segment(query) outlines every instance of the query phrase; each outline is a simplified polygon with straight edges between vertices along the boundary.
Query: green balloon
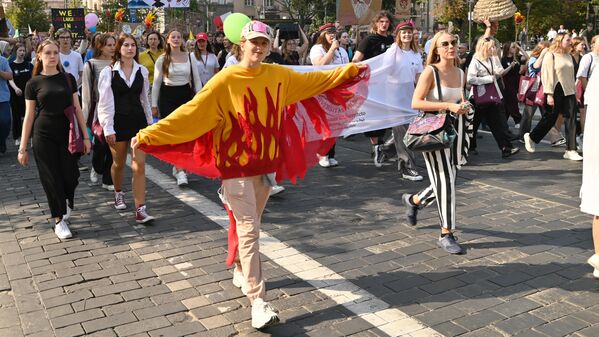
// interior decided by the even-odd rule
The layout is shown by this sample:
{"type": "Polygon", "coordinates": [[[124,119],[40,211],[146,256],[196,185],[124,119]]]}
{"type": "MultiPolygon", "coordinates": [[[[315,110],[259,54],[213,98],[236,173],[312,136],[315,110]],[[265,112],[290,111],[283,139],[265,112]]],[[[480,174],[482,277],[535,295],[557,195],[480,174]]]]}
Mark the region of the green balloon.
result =
{"type": "Polygon", "coordinates": [[[227,16],[223,24],[224,33],[228,40],[235,44],[239,44],[241,36],[242,29],[247,23],[251,21],[249,17],[244,14],[240,13],[234,13],[227,16]]]}

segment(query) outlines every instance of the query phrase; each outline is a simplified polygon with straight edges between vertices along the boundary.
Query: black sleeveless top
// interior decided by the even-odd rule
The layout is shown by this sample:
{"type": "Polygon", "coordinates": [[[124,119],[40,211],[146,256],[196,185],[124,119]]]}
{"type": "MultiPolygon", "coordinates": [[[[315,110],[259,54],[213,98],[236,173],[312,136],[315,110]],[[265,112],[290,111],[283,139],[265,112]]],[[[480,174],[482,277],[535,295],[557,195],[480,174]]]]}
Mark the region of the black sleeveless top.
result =
{"type": "Polygon", "coordinates": [[[144,80],[141,71],[139,67],[132,84],[130,88],[124,79],[120,75],[118,71],[114,70],[112,72],[111,88],[113,93],[115,110],[114,121],[114,127],[116,134],[117,141],[127,141],[137,134],[139,130],[147,126],[147,122],[143,107],[140,98],[144,84],[144,80]]]}

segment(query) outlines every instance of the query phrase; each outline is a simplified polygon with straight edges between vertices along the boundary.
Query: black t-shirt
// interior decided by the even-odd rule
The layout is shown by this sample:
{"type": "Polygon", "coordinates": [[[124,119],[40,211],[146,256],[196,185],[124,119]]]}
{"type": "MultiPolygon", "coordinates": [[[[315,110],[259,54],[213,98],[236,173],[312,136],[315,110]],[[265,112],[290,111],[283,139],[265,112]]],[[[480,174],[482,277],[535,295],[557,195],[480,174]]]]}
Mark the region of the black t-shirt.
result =
{"type": "Polygon", "coordinates": [[[64,111],[72,102],[72,95],[77,92],[77,85],[76,81],[72,75],[68,73],[59,73],[57,74],[48,76],[44,75],[38,75],[31,78],[27,83],[25,89],[25,100],[36,100],[37,116],[34,123],[33,131],[34,135],[50,138],[61,142],[68,141],[69,123],[64,111]],[[70,92],[66,80],[67,76],[71,82],[71,88],[70,92]]]}
{"type": "MultiPolygon", "coordinates": [[[[27,82],[31,79],[33,66],[30,62],[25,61],[21,63],[17,63],[13,61],[14,62],[10,62],[10,66],[12,70],[13,74],[13,80],[18,88],[24,90],[27,82]]],[[[12,90],[12,87],[9,88],[12,90]]]]}
{"type": "Polygon", "coordinates": [[[298,52],[296,51],[292,51],[287,57],[283,56],[282,55],[283,61],[283,63],[281,64],[288,65],[300,65],[300,56],[298,52]]]}
{"type": "Polygon", "coordinates": [[[364,56],[364,60],[377,56],[385,52],[394,42],[393,36],[384,36],[377,34],[372,34],[367,36],[361,41],[357,49],[357,51],[361,52],[364,56]]]}
{"type": "Polygon", "coordinates": [[[276,64],[285,64],[285,62],[283,58],[279,53],[275,52],[271,52],[265,59],[263,62],[265,63],[276,64]]]}

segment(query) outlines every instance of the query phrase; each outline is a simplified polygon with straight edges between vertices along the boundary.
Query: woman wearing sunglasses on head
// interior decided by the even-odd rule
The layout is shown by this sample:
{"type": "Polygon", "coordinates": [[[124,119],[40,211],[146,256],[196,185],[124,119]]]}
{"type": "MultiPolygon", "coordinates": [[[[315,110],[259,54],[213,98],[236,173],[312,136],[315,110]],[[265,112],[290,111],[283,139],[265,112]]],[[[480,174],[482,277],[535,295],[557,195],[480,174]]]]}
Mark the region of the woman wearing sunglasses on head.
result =
{"type": "MultiPolygon", "coordinates": [[[[476,50],[473,59],[468,68],[467,82],[473,86],[472,95],[475,89],[474,86],[483,86],[487,84],[493,84],[501,99],[501,92],[496,81],[501,78],[506,74],[514,67],[519,66],[519,62],[515,61],[510,64],[510,66],[504,69],[499,58],[496,55],[496,49],[495,40],[488,37],[480,37],[476,45],[476,50]]],[[[474,131],[471,148],[473,151],[476,147],[476,134],[481,121],[484,119],[488,125],[501,152],[503,158],[509,157],[519,152],[519,148],[512,146],[506,120],[506,116],[500,111],[499,104],[490,103],[485,105],[477,104],[475,107],[475,115],[473,123],[474,131]]]]}
{"type": "Polygon", "coordinates": [[[433,112],[447,112],[457,116],[458,127],[455,129],[464,131],[456,136],[456,140],[452,147],[441,150],[423,153],[431,185],[423,190],[415,194],[403,194],[403,201],[406,207],[407,222],[411,225],[417,225],[417,211],[436,201],[441,222],[441,234],[436,244],[450,254],[461,254],[463,250],[453,233],[455,229],[455,217],[456,209],[455,190],[456,166],[465,164],[471,130],[470,123],[472,119],[471,107],[464,97],[464,90],[465,80],[463,71],[459,67],[459,60],[457,56],[456,40],[452,35],[442,31],[436,34],[432,39],[430,52],[427,58],[427,66],[420,76],[415,90],[412,102],[412,108],[417,110],[433,112]],[[459,143],[462,147],[458,148],[459,143]]]}
{"type": "MultiPolygon", "coordinates": [[[[290,128],[284,126],[286,106],[337,87],[359,76],[366,67],[353,64],[325,72],[299,73],[278,65],[262,63],[271,49],[272,37],[271,28],[259,21],[251,21],[243,27],[239,44],[242,54],[240,63],[222,70],[190,101],[159,122],[140,131],[132,143],[133,149],[141,145],[145,151],[158,154],[169,149],[174,149],[170,157],[172,161],[180,160],[207,170],[217,170],[216,175],[222,178],[223,196],[236,221],[237,246],[229,247],[235,253],[230,262],[234,262],[233,283],[247,295],[251,303],[252,327],[260,329],[276,323],[280,320],[275,311],[265,300],[265,283],[262,271],[259,244],[261,217],[272,186],[272,173],[278,171],[290,159],[283,150],[290,128]],[[199,149],[205,145],[205,153],[199,149]],[[201,154],[199,158],[190,153],[201,154]]],[[[304,158],[315,158],[315,151],[310,151],[304,158]]]]}

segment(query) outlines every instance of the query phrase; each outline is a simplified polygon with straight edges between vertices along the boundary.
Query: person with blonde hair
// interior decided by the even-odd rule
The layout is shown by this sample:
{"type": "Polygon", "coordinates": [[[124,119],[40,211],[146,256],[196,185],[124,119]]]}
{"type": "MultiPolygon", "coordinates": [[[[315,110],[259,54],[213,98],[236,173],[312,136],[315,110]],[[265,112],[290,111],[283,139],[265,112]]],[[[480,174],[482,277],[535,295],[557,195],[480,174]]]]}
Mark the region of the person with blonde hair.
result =
{"type": "Polygon", "coordinates": [[[437,113],[448,113],[447,118],[457,117],[455,122],[458,133],[453,145],[445,149],[427,152],[423,153],[430,182],[429,186],[415,194],[404,194],[402,198],[406,209],[407,223],[413,226],[417,224],[417,214],[419,210],[436,201],[441,225],[441,234],[437,241],[437,245],[450,254],[460,254],[464,251],[453,233],[455,229],[456,209],[455,181],[457,168],[461,165],[465,164],[467,155],[471,130],[472,108],[469,102],[465,99],[464,92],[465,79],[464,72],[459,67],[459,60],[457,54],[457,40],[449,33],[442,31],[436,34],[432,39],[430,52],[427,58],[427,66],[423,71],[418,80],[412,101],[412,108],[418,110],[437,113]]]}
{"type": "Polygon", "coordinates": [[[570,53],[571,47],[571,38],[569,34],[558,34],[549,48],[548,54],[544,57],[541,71],[541,75],[546,101],[545,107],[547,111],[533,130],[529,133],[524,134],[525,148],[531,153],[536,151],[535,144],[538,144],[554,125],[560,112],[563,114],[565,127],[567,149],[563,156],[564,159],[579,161],[583,159],[576,150],[576,123],[577,105],[575,95],[575,67],[573,58],[570,53]]]}
{"type": "MultiPolygon", "coordinates": [[[[63,70],[60,64],[59,47],[54,40],[46,40],[39,44],[36,53],[36,59],[31,80],[26,84],[25,91],[26,108],[22,132],[22,139],[18,152],[18,162],[25,167],[29,163],[28,145],[31,136],[34,155],[38,170],[41,183],[47,198],[51,215],[55,222],[54,231],[58,238],[65,239],[73,237],[67,223],[71,216],[71,212],[74,207],[74,193],[78,184],[79,172],[77,165],[77,156],[69,152],[69,121],[66,117],[64,110],[71,105],[76,109],[76,122],[81,130],[86,130],[86,124],[79,103],[77,89],[77,83],[74,77],[63,70]]],[[[83,131],[84,154],[90,153],[91,148],[90,137],[83,131]]]]}
{"type": "MultiPolygon", "coordinates": [[[[501,78],[506,74],[514,67],[520,64],[516,61],[512,62],[509,67],[504,69],[499,59],[496,55],[496,47],[494,39],[487,37],[480,37],[477,43],[474,56],[468,68],[467,81],[472,86],[471,95],[474,93],[474,86],[483,86],[487,84],[493,84],[501,97],[501,92],[496,81],[501,78]]],[[[500,150],[503,158],[509,157],[519,152],[519,148],[512,145],[510,141],[509,129],[507,129],[506,116],[501,112],[498,104],[492,104],[478,105],[475,106],[474,126],[474,135],[472,141],[472,148],[476,149],[476,134],[481,121],[484,119],[491,130],[493,136],[500,150]]]]}

